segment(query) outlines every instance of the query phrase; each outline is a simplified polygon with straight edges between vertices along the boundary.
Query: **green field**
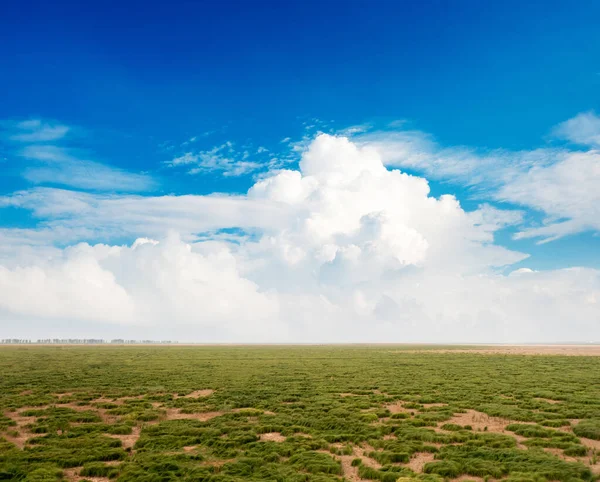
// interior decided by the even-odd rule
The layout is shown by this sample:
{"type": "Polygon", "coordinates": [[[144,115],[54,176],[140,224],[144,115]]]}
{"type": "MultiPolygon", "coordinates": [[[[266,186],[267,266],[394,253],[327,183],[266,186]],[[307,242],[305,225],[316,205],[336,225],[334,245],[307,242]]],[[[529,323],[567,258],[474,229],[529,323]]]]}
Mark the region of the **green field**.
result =
{"type": "Polygon", "coordinates": [[[534,356],[410,350],[395,346],[229,347],[74,347],[4,347],[0,349],[0,480],[53,481],[57,480],[124,481],[333,481],[460,480],[559,481],[594,480],[600,476],[600,430],[600,357],[534,356]]]}

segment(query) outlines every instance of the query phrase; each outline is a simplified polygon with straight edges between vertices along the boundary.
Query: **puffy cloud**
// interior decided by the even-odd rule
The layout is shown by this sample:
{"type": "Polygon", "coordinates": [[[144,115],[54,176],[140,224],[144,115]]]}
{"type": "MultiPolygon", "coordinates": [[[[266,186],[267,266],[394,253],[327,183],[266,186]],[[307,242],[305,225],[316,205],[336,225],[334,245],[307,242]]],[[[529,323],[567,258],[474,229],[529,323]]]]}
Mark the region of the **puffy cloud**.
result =
{"type": "Polygon", "coordinates": [[[274,320],[278,300],[268,294],[260,293],[254,283],[239,276],[235,260],[227,248],[214,244],[191,246],[182,242],[176,235],[171,235],[160,243],[147,239],[139,239],[131,247],[81,244],[65,249],[57,256],[35,265],[10,269],[0,267],[0,308],[10,313],[35,319],[91,321],[124,325],[152,326],[161,325],[167,334],[169,324],[195,325],[196,330],[204,327],[222,335],[236,336],[257,333],[277,333],[278,326],[261,326],[261,320],[274,320]]]}
{"type": "Polygon", "coordinates": [[[245,196],[174,196],[150,197],[86,194],[50,189],[27,191],[0,199],[0,204],[29,209],[45,223],[40,229],[0,232],[9,243],[0,273],[0,319],[4,323],[18,319],[43,331],[61,320],[113,323],[106,331],[117,337],[125,327],[143,325],[143,330],[168,339],[181,332],[180,338],[209,341],[516,341],[547,341],[600,339],[600,271],[581,268],[540,272],[520,268],[505,276],[501,269],[527,257],[494,243],[497,230],[522,222],[521,212],[498,210],[486,204],[468,213],[453,196],[432,197],[426,179],[385,168],[385,156],[377,149],[336,136],[320,135],[309,145],[297,169],[275,172],[256,182],[245,196]],[[50,246],[61,233],[66,240],[103,236],[108,239],[141,237],[130,246],[81,244],[63,249],[50,246]],[[174,229],[182,235],[163,236],[168,228],[174,229]],[[242,228],[238,233],[219,234],[231,228],[242,228]]]}
{"type": "Polygon", "coordinates": [[[584,145],[590,146],[589,150],[575,151],[560,147],[548,147],[526,151],[511,151],[500,149],[482,152],[464,147],[443,148],[436,143],[431,136],[418,131],[405,130],[380,132],[362,132],[353,137],[356,143],[379,153],[384,165],[414,170],[436,179],[448,180],[470,188],[473,196],[505,202],[540,211],[546,216],[542,226],[525,229],[516,234],[516,238],[539,238],[544,242],[588,230],[600,230],[598,207],[600,203],[600,152],[596,149],[600,144],[600,118],[592,113],[583,113],[561,124],[553,130],[554,135],[584,145]]]}

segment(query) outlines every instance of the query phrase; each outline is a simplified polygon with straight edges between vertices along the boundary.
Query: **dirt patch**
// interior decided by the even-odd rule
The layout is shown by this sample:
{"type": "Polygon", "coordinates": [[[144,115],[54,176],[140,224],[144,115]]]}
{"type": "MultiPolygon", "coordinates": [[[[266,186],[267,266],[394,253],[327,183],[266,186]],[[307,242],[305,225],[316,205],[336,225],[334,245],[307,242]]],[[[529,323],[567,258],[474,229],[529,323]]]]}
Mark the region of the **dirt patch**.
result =
{"type": "Polygon", "coordinates": [[[36,435],[31,432],[25,427],[36,422],[36,417],[21,416],[19,413],[15,414],[9,414],[5,413],[5,415],[13,420],[17,425],[9,428],[8,432],[18,432],[18,435],[14,436],[4,432],[3,436],[6,440],[12,443],[21,449],[23,449],[29,439],[36,437],[36,435]]]}
{"type": "Polygon", "coordinates": [[[104,434],[111,438],[119,439],[121,442],[124,449],[133,448],[140,436],[141,431],[141,427],[133,427],[131,434],[122,435],[120,434],[104,434]]]}
{"type": "Polygon", "coordinates": [[[404,402],[400,401],[398,401],[391,404],[388,404],[384,406],[387,409],[393,414],[398,413],[410,413],[414,411],[406,408],[403,405],[404,402]]]}
{"type": "Polygon", "coordinates": [[[76,482],[85,480],[92,482],[110,482],[110,479],[105,477],[92,477],[88,476],[84,477],[79,475],[79,473],[82,467],[78,467],[74,468],[66,469],[63,472],[63,476],[65,480],[72,482],[76,482]]]}
{"type": "Polygon", "coordinates": [[[414,349],[399,350],[398,353],[417,353],[472,354],[480,354],[493,355],[497,354],[506,355],[551,355],[574,356],[600,356],[600,345],[481,345],[470,348],[459,348],[455,349],[449,348],[414,349]]]}
{"type": "Polygon", "coordinates": [[[237,460],[233,459],[229,459],[225,460],[218,460],[204,461],[199,465],[205,466],[216,467],[220,467],[226,464],[227,463],[234,462],[237,460]]]}
{"type": "Polygon", "coordinates": [[[467,475],[462,475],[457,478],[451,479],[449,480],[452,482],[464,482],[468,481],[479,482],[484,482],[484,478],[475,476],[467,475]]]}
{"type": "Polygon", "coordinates": [[[52,395],[56,397],[59,399],[66,398],[64,397],[69,397],[74,395],[74,392],[64,392],[60,393],[55,393],[52,395]]]}
{"type": "Polygon", "coordinates": [[[177,409],[167,409],[165,418],[168,420],[181,420],[190,419],[203,421],[207,421],[213,418],[223,415],[226,412],[216,411],[212,412],[192,413],[183,413],[177,409]]]}
{"type": "Polygon", "coordinates": [[[382,466],[380,463],[366,455],[367,453],[377,451],[373,447],[364,442],[363,447],[354,447],[354,457],[362,460],[363,465],[376,469],[380,469],[382,466]]]}
{"type": "Polygon", "coordinates": [[[421,405],[426,408],[439,407],[445,407],[449,405],[446,403],[425,403],[421,405]]]}
{"type": "Polygon", "coordinates": [[[344,480],[351,482],[369,482],[369,479],[362,479],[359,475],[359,467],[352,466],[352,461],[356,458],[364,458],[358,455],[358,447],[354,447],[354,451],[353,455],[339,455],[333,454],[326,450],[317,450],[316,452],[325,454],[330,456],[341,463],[344,480]]]}
{"type": "Polygon", "coordinates": [[[528,449],[528,447],[524,445],[524,443],[527,439],[526,437],[515,434],[510,434],[516,439],[517,443],[517,448],[524,450],[528,449]]]}
{"type": "Polygon", "coordinates": [[[184,452],[190,452],[194,451],[197,447],[198,446],[184,446],[183,448],[184,452]]]}
{"type": "Polygon", "coordinates": [[[551,404],[559,404],[563,402],[559,400],[557,400],[549,399],[545,398],[535,398],[535,400],[540,401],[542,401],[551,404]]]}
{"type": "Polygon", "coordinates": [[[197,390],[190,393],[182,397],[180,397],[176,394],[174,394],[174,398],[192,398],[194,399],[207,397],[213,394],[215,390],[209,389],[200,389],[202,390],[197,390]]]}
{"type": "Polygon", "coordinates": [[[422,473],[425,464],[434,461],[434,454],[422,452],[418,452],[412,455],[410,461],[405,465],[409,468],[416,473],[422,473]]]}
{"type": "Polygon", "coordinates": [[[464,413],[455,414],[451,419],[444,423],[454,424],[464,426],[470,425],[474,431],[481,431],[486,429],[490,432],[502,433],[505,431],[505,427],[512,422],[506,419],[498,417],[491,417],[484,413],[473,410],[468,410],[464,413]]]}
{"type": "MultiPolygon", "coordinates": [[[[108,414],[107,410],[96,407],[89,405],[79,405],[73,401],[69,403],[61,403],[60,407],[68,408],[75,411],[84,412],[92,412],[98,415],[104,423],[112,424],[118,421],[119,417],[109,414],[108,414]]],[[[46,406],[42,408],[49,408],[46,406]]]]}
{"type": "Polygon", "coordinates": [[[596,451],[600,451],[600,442],[599,440],[595,440],[582,437],[578,437],[583,445],[591,449],[595,449],[596,451]]]}
{"type": "Polygon", "coordinates": [[[280,443],[286,441],[286,437],[285,437],[278,432],[271,432],[267,433],[264,433],[259,436],[261,441],[271,441],[280,443]]]}
{"type": "Polygon", "coordinates": [[[545,447],[547,448],[543,448],[544,451],[564,460],[570,462],[577,462],[581,461],[578,458],[565,455],[562,449],[556,448],[551,448],[545,447]]]}

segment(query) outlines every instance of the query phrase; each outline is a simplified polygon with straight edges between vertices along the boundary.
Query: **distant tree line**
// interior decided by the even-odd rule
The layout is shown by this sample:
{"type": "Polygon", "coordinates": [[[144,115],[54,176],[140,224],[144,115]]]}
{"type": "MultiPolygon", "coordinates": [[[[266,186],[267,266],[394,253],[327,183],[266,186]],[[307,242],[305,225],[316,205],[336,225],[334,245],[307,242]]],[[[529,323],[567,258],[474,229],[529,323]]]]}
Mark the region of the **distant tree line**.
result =
{"type": "Polygon", "coordinates": [[[137,340],[113,339],[109,341],[101,339],[60,339],[56,338],[50,339],[39,339],[35,341],[28,339],[22,339],[12,338],[10,339],[1,339],[0,344],[16,344],[20,345],[33,344],[86,344],[94,345],[103,344],[176,344],[179,342],[167,340],[156,341],[152,340],[137,340]]]}

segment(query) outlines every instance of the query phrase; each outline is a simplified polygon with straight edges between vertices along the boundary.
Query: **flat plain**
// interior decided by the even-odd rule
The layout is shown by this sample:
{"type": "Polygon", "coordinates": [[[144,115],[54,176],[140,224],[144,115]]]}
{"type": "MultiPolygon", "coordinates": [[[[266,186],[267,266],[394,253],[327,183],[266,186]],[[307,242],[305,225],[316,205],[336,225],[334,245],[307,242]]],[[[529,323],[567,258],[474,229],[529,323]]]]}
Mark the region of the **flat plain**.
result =
{"type": "Polygon", "coordinates": [[[286,481],[499,481],[524,482],[596,480],[600,477],[600,361],[598,346],[461,347],[381,345],[373,346],[12,346],[0,347],[0,480],[51,481],[286,481]]]}

